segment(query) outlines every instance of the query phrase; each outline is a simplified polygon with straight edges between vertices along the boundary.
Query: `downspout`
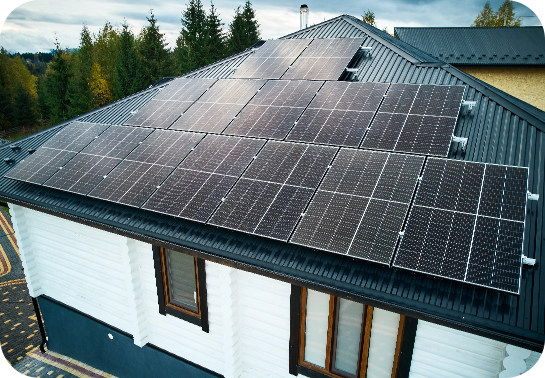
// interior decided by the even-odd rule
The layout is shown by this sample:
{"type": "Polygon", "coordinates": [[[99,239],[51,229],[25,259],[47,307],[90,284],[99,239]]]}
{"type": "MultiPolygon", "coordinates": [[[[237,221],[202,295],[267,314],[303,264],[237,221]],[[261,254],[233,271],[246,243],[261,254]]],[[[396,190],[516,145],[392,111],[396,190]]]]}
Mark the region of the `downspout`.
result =
{"type": "Polygon", "coordinates": [[[33,297],[31,297],[39,327],[42,339],[42,342],[39,347],[42,354],[46,352],[44,346],[46,345],[47,341],[45,330],[42,319],[37,299],[33,297]]]}

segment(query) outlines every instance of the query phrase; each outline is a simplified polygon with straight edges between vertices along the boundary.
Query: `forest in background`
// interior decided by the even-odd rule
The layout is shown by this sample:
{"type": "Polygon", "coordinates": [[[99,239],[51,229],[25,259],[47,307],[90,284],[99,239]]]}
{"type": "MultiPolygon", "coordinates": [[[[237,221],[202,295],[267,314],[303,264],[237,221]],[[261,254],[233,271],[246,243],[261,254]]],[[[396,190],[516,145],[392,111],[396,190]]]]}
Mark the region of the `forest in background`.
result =
{"type": "Polygon", "coordinates": [[[53,53],[40,53],[10,54],[0,46],[0,130],[24,126],[35,131],[80,115],[142,90],[164,77],[179,76],[245,50],[260,40],[259,26],[250,0],[235,9],[235,13],[225,32],[213,2],[209,10],[205,9],[201,0],[190,0],[182,14],[181,29],[174,48],[169,48],[152,10],[146,24],[138,34],[134,33],[125,20],[120,27],[114,27],[108,22],[96,33],[91,33],[87,26],[82,26],[79,48],[70,50],[61,48],[62,41],[56,41],[53,53]]]}

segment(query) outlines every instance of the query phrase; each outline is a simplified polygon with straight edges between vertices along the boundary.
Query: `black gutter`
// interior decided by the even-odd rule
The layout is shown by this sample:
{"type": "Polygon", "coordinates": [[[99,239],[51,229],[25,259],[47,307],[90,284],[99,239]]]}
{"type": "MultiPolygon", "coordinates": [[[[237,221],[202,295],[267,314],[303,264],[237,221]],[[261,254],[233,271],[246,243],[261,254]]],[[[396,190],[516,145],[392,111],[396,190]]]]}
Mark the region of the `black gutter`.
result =
{"type": "Polygon", "coordinates": [[[34,309],[38,323],[41,335],[42,341],[42,342],[39,347],[42,354],[46,352],[44,347],[47,343],[47,339],[40,310],[37,299],[35,297],[31,297],[34,309]]]}
{"type": "Polygon", "coordinates": [[[319,283],[314,275],[301,272],[297,274],[288,268],[283,268],[269,263],[270,267],[257,265],[253,259],[238,256],[239,260],[234,259],[232,254],[225,251],[159,234],[112,222],[92,216],[84,216],[69,210],[62,211],[54,206],[45,206],[35,203],[29,203],[27,198],[7,197],[0,193],[0,198],[12,203],[102,230],[170,249],[180,249],[207,260],[238,269],[258,274],[288,283],[313,289],[401,314],[507,343],[542,353],[545,340],[545,335],[497,322],[492,322],[467,313],[461,313],[404,299],[398,296],[383,293],[377,296],[377,290],[361,288],[363,292],[356,292],[346,284],[336,285],[325,280],[319,283]],[[494,329],[490,328],[490,322],[494,325],[494,329]]]}

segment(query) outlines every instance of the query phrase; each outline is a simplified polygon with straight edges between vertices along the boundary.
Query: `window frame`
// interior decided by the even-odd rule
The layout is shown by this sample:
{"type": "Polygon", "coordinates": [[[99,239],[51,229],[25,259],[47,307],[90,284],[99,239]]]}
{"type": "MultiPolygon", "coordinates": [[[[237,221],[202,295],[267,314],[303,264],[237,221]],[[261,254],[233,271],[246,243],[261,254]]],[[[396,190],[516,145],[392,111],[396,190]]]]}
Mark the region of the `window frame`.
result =
{"type": "MultiPolygon", "coordinates": [[[[365,378],[367,369],[373,313],[373,307],[359,301],[355,301],[364,304],[364,310],[362,316],[362,329],[360,337],[360,351],[358,359],[358,371],[356,377],[334,369],[336,339],[336,330],[338,319],[340,297],[330,294],[328,322],[328,326],[325,367],[323,368],[304,361],[306,314],[307,288],[292,285],[290,304],[290,359],[289,372],[293,375],[302,374],[311,378],[365,378]]],[[[396,378],[408,377],[416,333],[417,319],[400,314],[400,318],[391,377],[396,378]]]]}
{"type": "Polygon", "coordinates": [[[156,280],[159,310],[160,314],[166,316],[167,314],[184,320],[193,324],[200,326],[204,332],[209,332],[207,298],[205,260],[201,258],[196,257],[187,250],[171,248],[161,247],[153,245],[153,251],[154,265],[156,280]],[[177,253],[184,253],[193,256],[194,260],[197,300],[197,312],[173,303],[172,304],[169,297],[168,280],[168,274],[166,254],[167,249],[177,253]]]}

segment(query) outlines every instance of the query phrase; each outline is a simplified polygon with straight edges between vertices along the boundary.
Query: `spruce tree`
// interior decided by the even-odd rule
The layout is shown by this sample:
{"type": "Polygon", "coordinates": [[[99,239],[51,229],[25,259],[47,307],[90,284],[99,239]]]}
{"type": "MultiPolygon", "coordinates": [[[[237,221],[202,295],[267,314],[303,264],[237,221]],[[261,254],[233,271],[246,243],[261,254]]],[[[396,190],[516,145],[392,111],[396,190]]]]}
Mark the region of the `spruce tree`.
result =
{"type": "Polygon", "coordinates": [[[80,44],[79,48],[72,57],[73,77],[69,84],[68,93],[70,100],[70,106],[69,117],[71,118],[89,111],[93,109],[96,105],[93,100],[93,94],[89,86],[89,82],[91,75],[91,70],[93,62],[93,43],[91,35],[88,28],[84,24],[80,36],[80,44]]]}
{"type": "Polygon", "coordinates": [[[139,77],[141,61],[136,49],[135,37],[126,21],[124,21],[121,32],[119,36],[119,54],[116,65],[114,88],[114,98],[119,99],[127,96],[145,88],[145,85],[139,77]]]}
{"type": "Polygon", "coordinates": [[[68,53],[60,48],[60,44],[56,42],[55,56],[49,65],[47,75],[47,95],[46,102],[51,112],[51,120],[53,124],[59,123],[69,118],[70,104],[70,100],[68,92],[69,83],[72,77],[72,73],[70,68],[69,57],[68,53]]]}
{"type": "Polygon", "coordinates": [[[496,14],[496,26],[521,27],[521,18],[515,16],[514,10],[514,6],[513,2],[509,0],[505,0],[499,8],[496,14]]]}
{"type": "Polygon", "coordinates": [[[232,22],[229,26],[230,31],[229,40],[229,49],[231,54],[239,53],[259,41],[260,36],[259,31],[259,25],[255,17],[255,13],[251,6],[251,2],[247,0],[242,11],[239,5],[235,10],[235,15],[232,22]]]}
{"type": "Polygon", "coordinates": [[[167,74],[169,67],[169,52],[166,47],[167,45],[164,34],[160,33],[159,27],[151,9],[150,11],[151,17],[147,17],[148,25],[143,28],[139,37],[139,52],[142,58],[142,65],[141,74],[143,78],[143,82],[146,87],[152,84],[167,74]]]}
{"type": "Polygon", "coordinates": [[[211,3],[210,11],[207,17],[208,39],[209,37],[208,43],[209,51],[207,64],[215,62],[222,59],[226,56],[225,42],[225,38],[224,33],[222,29],[223,24],[220,19],[215,7],[213,3],[211,3]]]}
{"type": "Polygon", "coordinates": [[[26,91],[22,85],[18,84],[16,89],[16,93],[15,100],[13,106],[14,120],[15,126],[20,126],[29,125],[33,123],[37,120],[36,107],[35,101],[32,97],[28,91],[26,91]]]}
{"type": "Polygon", "coordinates": [[[176,43],[175,54],[178,65],[178,69],[181,74],[189,72],[207,64],[209,51],[208,40],[209,42],[207,19],[201,0],[190,0],[183,14],[181,21],[182,25],[182,29],[176,43]]]}
{"type": "Polygon", "coordinates": [[[37,98],[38,112],[40,113],[42,120],[48,120],[50,117],[50,109],[47,103],[48,94],[47,91],[47,75],[42,75],[37,78],[37,98]]]}

